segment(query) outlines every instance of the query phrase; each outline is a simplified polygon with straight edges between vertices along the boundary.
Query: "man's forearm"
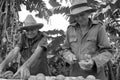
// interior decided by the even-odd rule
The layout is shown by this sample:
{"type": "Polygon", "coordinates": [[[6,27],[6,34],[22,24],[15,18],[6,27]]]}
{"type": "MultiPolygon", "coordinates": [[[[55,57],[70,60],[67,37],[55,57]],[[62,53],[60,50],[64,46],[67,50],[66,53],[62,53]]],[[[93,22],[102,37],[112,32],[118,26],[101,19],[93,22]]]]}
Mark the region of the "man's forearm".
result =
{"type": "Polygon", "coordinates": [[[44,49],[38,46],[37,48],[32,55],[23,65],[24,66],[28,68],[32,65],[32,62],[33,64],[35,60],[39,58],[41,54],[40,54],[43,50],[44,49]]]}
{"type": "Polygon", "coordinates": [[[16,57],[19,51],[19,47],[14,48],[12,51],[10,51],[5,59],[6,60],[2,60],[4,61],[0,64],[4,67],[16,57]]]}

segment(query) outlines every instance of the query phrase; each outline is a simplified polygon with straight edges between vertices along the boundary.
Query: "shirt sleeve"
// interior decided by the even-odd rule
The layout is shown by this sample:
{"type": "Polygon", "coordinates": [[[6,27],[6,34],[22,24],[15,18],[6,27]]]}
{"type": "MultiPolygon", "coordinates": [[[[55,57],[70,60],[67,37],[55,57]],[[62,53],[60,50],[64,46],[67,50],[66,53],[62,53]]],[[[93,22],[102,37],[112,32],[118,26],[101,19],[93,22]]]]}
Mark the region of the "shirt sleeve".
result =
{"type": "Polygon", "coordinates": [[[97,56],[93,57],[93,61],[94,60],[97,67],[97,71],[99,71],[99,68],[104,66],[112,57],[113,56],[113,52],[114,52],[111,46],[109,40],[108,42],[108,38],[105,30],[105,26],[104,25],[99,28],[97,39],[98,37],[97,42],[98,50],[96,54],[99,54],[97,56]]]}
{"type": "Polygon", "coordinates": [[[22,47],[22,40],[23,42],[22,37],[23,35],[21,33],[18,39],[18,43],[17,41],[16,47],[20,47],[21,50],[22,47]]]}
{"type": "Polygon", "coordinates": [[[43,48],[45,49],[43,50],[47,50],[48,43],[47,42],[47,36],[44,36],[40,41],[38,45],[43,48]]]}
{"type": "Polygon", "coordinates": [[[69,49],[70,48],[69,39],[68,31],[67,29],[65,38],[62,48],[65,49],[69,49]]]}

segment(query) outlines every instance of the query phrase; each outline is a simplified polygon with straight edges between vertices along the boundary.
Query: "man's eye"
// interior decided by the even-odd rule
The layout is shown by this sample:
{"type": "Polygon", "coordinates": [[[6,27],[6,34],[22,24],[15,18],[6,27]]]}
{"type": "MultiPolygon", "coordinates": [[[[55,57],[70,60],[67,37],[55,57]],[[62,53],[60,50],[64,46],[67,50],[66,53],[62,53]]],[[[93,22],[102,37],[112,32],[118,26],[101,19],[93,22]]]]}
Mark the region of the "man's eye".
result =
{"type": "Polygon", "coordinates": [[[33,30],[26,30],[26,32],[31,32],[35,30],[33,30]]]}

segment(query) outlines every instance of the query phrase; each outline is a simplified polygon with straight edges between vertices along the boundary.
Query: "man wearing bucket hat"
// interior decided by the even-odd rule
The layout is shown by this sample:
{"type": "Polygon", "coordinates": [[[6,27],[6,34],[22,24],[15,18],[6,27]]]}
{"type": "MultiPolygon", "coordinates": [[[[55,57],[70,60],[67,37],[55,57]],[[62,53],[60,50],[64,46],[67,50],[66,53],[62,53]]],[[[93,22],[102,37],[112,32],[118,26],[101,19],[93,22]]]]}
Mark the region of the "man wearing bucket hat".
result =
{"type": "Polygon", "coordinates": [[[48,71],[47,62],[46,54],[45,52],[47,48],[47,36],[43,33],[39,31],[43,26],[43,24],[41,23],[37,24],[35,20],[32,15],[28,15],[25,20],[24,23],[24,27],[22,27],[18,30],[21,31],[21,36],[19,40],[17,45],[16,46],[8,55],[4,61],[0,64],[0,69],[2,73],[3,67],[4,69],[6,65],[16,57],[14,56],[17,56],[20,51],[21,57],[21,66],[14,75],[14,77],[19,74],[21,74],[21,78],[25,78],[31,75],[35,75],[39,73],[42,73],[46,75],[49,75],[48,71]]]}
{"type": "Polygon", "coordinates": [[[96,9],[92,9],[94,8],[88,6],[87,1],[88,0],[72,0],[72,5],[70,9],[71,10],[69,16],[73,18],[72,19],[74,18],[73,22],[68,27],[66,34],[66,38],[63,46],[62,47],[70,50],[69,51],[64,53],[63,54],[64,58],[72,65],[72,70],[71,68],[70,76],[81,76],[86,77],[89,75],[93,75],[98,79],[103,80],[107,80],[107,78],[105,74],[104,67],[107,62],[112,58],[113,53],[113,49],[112,49],[107,37],[105,30],[105,26],[99,21],[94,21],[89,18],[89,16],[91,13],[96,11],[96,9]]]}

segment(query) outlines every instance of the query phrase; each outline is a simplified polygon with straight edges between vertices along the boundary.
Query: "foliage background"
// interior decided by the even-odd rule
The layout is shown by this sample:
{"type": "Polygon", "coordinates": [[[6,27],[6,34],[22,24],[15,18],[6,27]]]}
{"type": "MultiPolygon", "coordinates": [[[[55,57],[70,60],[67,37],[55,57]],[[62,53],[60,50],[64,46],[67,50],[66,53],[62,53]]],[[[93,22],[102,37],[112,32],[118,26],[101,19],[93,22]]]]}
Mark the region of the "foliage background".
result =
{"type": "MultiPolygon", "coordinates": [[[[21,9],[20,5],[23,4],[27,7],[25,8],[31,12],[33,11],[37,11],[36,17],[43,18],[48,22],[49,22],[49,18],[53,15],[58,14],[63,14],[63,16],[66,16],[66,19],[69,19],[69,17],[65,15],[70,13],[70,1],[72,0],[50,0],[48,1],[49,3],[52,7],[52,9],[48,9],[44,0],[0,0],[0,58],[0,62],[5,58],[8,53],[15,45],[17,41],[19,36],[19,32],[17,32],[17,28],[18,29],[22,26],[22,22],[19,21],[19,17],[18,12],[22,10],[21,9]],[[62,5],[63,1],[66,5],[64,6],[62,5]]],[[[116,52],[113,64],[115,64],[115,71],[113,71],[117,73],[115,75],[118,79],[119,71],[119,61],[120,43],[120,0],[88,0],[88,3],[94,8],[98,9],[98,11],[94,14],[92,16],[93,18],[101,21],[105,23],[106,27],[106,30],[109,37],[109,39],[111,43],[116,50],[118,52],[116,52]]],[[[64,40],[65,35],[63,30],[51,30],[47,31],[43,31],[49,35],[61,34],[60,35],[55,37],[49,36],[49,39],[52,40],[52,41],[49,46],[48,53],[50,54],[54,54],[55,56],[49,61],[53,61],[49,64],[54,68],[51,69],[55,69],[52,73],[54,75],[63,74],[67,75],[67,71],[65,72],[66,67],[66,63],[65,62],[59,54],[59,53],[58,49],[60,45],[58,44],[62,44],[64,40]],[[65,66],[60,70],[56,67],[60,67],[61,68],[61,66],[65,66]],[[57,66],[57,63],[59,63],[59,66],[57,66]],[[58,69],[58,74],[57,71],[54,71],[58,69]]],[[[67,68],[71,66],[67,64],[67,68]]]]}

